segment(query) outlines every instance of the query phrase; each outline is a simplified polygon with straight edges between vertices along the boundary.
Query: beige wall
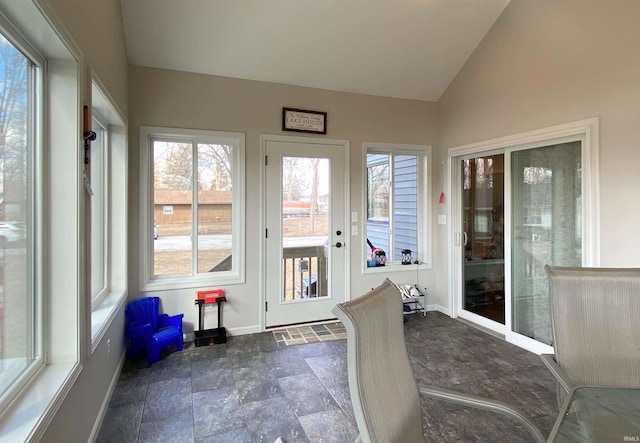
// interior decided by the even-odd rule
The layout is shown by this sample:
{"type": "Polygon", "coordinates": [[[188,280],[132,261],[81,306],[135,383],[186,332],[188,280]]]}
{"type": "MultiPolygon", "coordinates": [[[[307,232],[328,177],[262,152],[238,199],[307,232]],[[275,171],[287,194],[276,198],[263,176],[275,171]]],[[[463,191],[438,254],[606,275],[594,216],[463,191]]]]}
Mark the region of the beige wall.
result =
{"type": "MultiPolygon", "coordinates": [[[[640,162],[640,43],[640,2],[633,0],[512,0],[494,26],[452,83],[438,104],[440,138],[438,159],[445,159],[448,148],[596,116],[600,117],[600,200],[601,248],[600,265],[605,266],[639,266],[640,237],[637,233],[640,222],[640,211],[636,202],[640,185],[638,166],[640,162]]],[[[446,257],[446,241],[438,243],[440,257],[446,257]]]]}
{"type": "MultiPolygon", "coordinates": [[[[51,4],[78,46],[84,54],[87,69],[92,68],[126,118],[128,109],[127,88],[127,69],[128,63],[125,43],[120,0],[48,0],[51,4]]],[[[91,86],[90,79],[87,83],[88,89],[83,89],[83,96],[88,98],[91,86]]],[[[87,70],[86,75],[91,75],[87,70]]]]}
{"type": "MultiPolygon", "coordinates": [[[[351,210],[360,212],[362,205],[362,142],[391,142],[409,144],[432,144],[436,138],[434,104],[425,102],[383,98],[299,87],[132,66],[129,71],[130,97],[130,190],[129,201],[131,238],[137,238],[139,218],[139,126],[144,125],[241,132],[246,134],[246,185],[247,193],[246,216],[246,284],[225,287],[229,301],[224,307],[224,326],[238,332],[254,330],[259,327],[261,312],[259,277],[263,260],[259,253],[261,227],[259,210],[261,193],[260,172],[262,162],[260,154],[260,134],[285,134],[299,137],[300,133],[282,133],[281,128],[282,107],[290,107],[328,112],[328,133],[324,138],[349,140],[350,144],[350,196],[351,210]]],[[[361,272],[362,254],[361,237],[347,237],[351,247],[351,293],[359,295],[381,282],[384,276],[363,276],[361,272]]],[[[185,329],[190,332],[197,323],[197,311],[194,306],[195,289],[180,291],[162,291],[161,295],[165,309],[174,309],[185,314],[185,329]]],[[[139,289],[139,275],[133,266],[129,276],[129,289],[132,294],[139,289]]],[[[394,277],[399,281],[414,282],[416,272],[403,272],[394,277]]],[[[133,244],[130,250],[129,263],[140,263],[138,248],[133,244]]],[[[421,281],[428,281],[425,274],[421,281]]],[[[214,323],[205,327],[215,327],[214,323]]]]}

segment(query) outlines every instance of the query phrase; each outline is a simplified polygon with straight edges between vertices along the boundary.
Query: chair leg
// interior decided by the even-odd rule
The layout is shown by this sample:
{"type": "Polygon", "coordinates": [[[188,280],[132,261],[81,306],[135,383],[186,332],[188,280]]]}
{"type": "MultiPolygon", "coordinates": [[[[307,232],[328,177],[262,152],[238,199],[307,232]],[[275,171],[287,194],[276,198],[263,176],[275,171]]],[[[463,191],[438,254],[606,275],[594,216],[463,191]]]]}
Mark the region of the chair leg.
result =
{"type": "Polygon", "coordinates": [[[134,341],[132,340],[127,349],[127,355],[132,356],[130,357],[135,357],[139,356],[142,351],[145,347],[143,343],[139,343],[138,341],[134,341]]]}
{"type": "Polygon", "coordinates": [[[153,364],[159,360],[160,352],[160,345],[157,340],[156,340],[152,338],[149,342],[148,346],[147,347],[147,360],[149,364],[153,364]]]}
{"type": "Polygon", "coordinates": [[[429,386],[419,385],[419,392],[429,397],[462,405],[499,413],[506,415],[518,421],[529,432],[536,442],[540,443],[544,443],[546,440],[538,426],[534,423],[519,410],[503,402],[491,399],[457,392],[445,389],[429,386]]]}
{"type": "Polygon", "coordinates": [[[162,349],[175,345],[178,352],[183,349],[184,342],[183,337],[181,332],[175,328],[169,328],[155,334],[148,340],[147,349],[148,362],[152,364],[158,361],[162,349]]]}

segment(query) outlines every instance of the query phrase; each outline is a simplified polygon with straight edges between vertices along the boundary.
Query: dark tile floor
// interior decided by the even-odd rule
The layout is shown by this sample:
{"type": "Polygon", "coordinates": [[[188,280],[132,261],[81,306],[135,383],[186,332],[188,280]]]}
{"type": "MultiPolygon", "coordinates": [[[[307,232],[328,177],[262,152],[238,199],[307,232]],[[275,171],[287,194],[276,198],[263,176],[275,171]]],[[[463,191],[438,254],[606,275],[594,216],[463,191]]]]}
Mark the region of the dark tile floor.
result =
{"type": "MultiPolygon", "coordinates": [[[[97,442],[199,442],[272,442],[280,435],[288,442],[353,442],[358,434],[349,395],[346,368],[346,340],[341,340],[279,347],[270,331],[259,334],[231,337],[226,344],[196,347],[189,343],[182,352],[169,353],[151,367],[143,360],[127,359],[98,436],[97,442]]],[[[557,412],[554,381],[537,356],[457,320],[433,311],[424,317],[413,313],[405,326],[407,347],[417,381],[499,399],[517,406],[534,419],[546,434],[550,431],[557,412]]],[[[428,442],[531,442],[527,433],[504,416],[423,398],[423,426],[428,442]]]]}

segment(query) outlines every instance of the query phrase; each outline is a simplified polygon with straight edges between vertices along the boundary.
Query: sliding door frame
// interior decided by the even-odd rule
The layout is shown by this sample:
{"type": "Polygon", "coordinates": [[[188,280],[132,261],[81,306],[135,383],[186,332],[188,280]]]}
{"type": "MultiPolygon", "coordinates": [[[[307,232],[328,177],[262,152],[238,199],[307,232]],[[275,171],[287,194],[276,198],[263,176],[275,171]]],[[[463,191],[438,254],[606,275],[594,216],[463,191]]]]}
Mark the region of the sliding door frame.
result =
{"type": "Polygon", "coordinates": [[[600,249],[599,234],[599,118],[588,119],[452,148],[448,149],[448,192],[451,197],[448,209],[448,218],[451,222],[448,231],[448,251],[449,309],[453,318],[460,317],[484,327],[504,336],[505,340],[536,353],[554,352],[552,347],[515,332],[512,326],[511,257],[511,153],[513,152],[573,141],[581,141],[581,155],[583,195],[582,220],[582,266],[599,266],[600,249]],[[504,153],[505,175],[505,232],[505,324],[503,325],[467,311],[463,309],[463,254],[461,245],[462,239],[462,194],[460,161],[463,159],[504,153]]]}

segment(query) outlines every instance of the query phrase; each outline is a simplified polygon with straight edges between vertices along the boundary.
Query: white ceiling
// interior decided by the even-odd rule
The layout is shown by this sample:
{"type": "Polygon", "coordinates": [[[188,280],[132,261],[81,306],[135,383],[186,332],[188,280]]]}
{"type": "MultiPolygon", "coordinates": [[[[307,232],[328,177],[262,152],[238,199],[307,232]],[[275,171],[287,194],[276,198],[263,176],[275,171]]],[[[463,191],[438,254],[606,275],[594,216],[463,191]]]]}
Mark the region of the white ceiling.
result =
{"type": "Polygon", "coordinates": [[[129,63],[137,65],[373,95],[431,101],[437,101],[507,5],[510,0],[121,0],[129,63]]]}

